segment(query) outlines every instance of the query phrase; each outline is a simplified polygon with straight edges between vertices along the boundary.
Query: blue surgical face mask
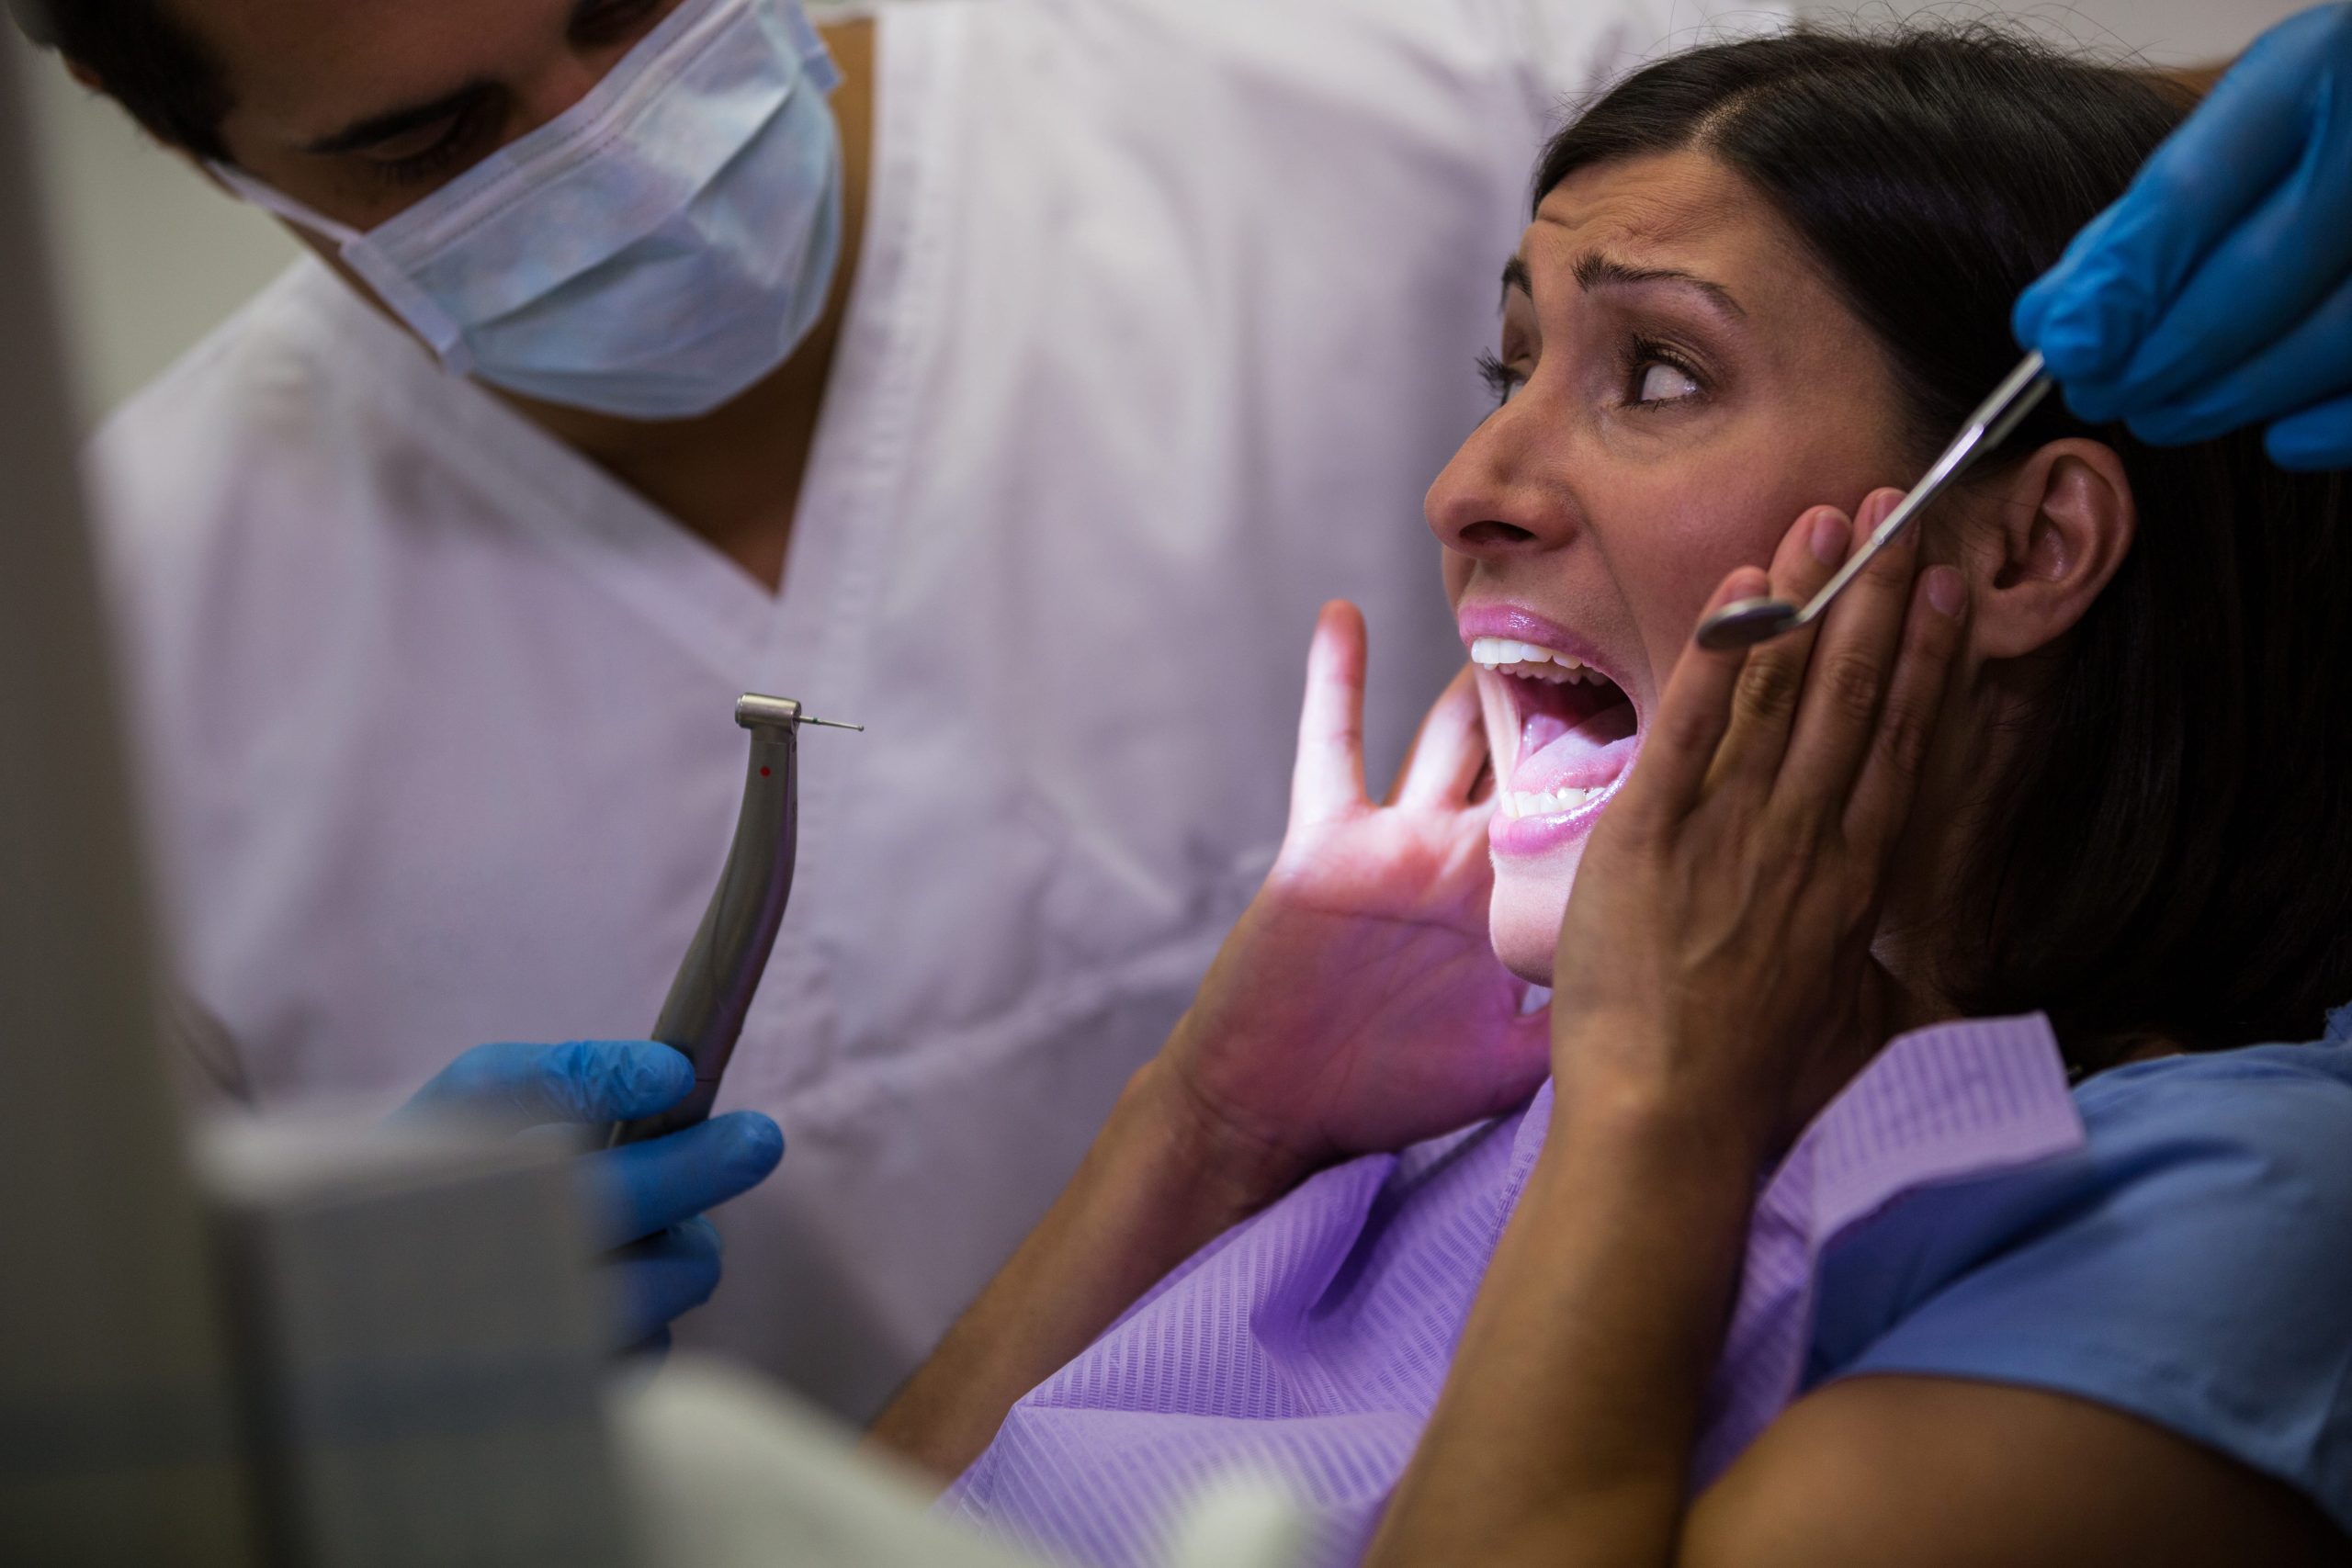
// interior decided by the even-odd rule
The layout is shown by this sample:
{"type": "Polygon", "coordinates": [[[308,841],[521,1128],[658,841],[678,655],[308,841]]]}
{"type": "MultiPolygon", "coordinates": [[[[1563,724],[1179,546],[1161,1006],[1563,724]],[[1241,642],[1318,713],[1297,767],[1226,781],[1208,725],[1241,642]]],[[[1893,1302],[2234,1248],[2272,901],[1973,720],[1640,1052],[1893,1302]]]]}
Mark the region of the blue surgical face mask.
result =
{"type": "Polygon", "coordinates": [[[780,366],[822,315],[841,249],[842,148],[826,98],[839,76],[797,0],[684,0],[571,111],[495,152],[444,187],[365,234],[321,215],[229,166],[215,170],[240,195],[337,243],[343,259],[437,355],[445,367],[548,402],[649,421],[692,417],[726,403],[780,366]]]}

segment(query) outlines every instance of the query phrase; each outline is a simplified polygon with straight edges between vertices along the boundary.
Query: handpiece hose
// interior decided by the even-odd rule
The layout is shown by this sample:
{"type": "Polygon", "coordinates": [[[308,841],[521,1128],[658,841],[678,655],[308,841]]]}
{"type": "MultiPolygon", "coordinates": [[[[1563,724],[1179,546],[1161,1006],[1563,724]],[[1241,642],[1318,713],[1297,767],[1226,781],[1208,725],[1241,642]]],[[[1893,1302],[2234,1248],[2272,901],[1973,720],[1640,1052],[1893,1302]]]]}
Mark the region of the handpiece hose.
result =
{"type": "Polygon", "coordinates": [[[789,898],[797,855],[797,734],[801,723],[828,723],[807,716],[797,701],[745,694],[736,705],[736,719],[752,736],[742,802],[732,845],[716,890],[661,1010],[650,1037],[685,1054],[695,1069],[695,1086],[686,1099],[658,1115],[614,1125],[608,1147],[660,1137],[707,1118],[768,960],[789,898]]]}

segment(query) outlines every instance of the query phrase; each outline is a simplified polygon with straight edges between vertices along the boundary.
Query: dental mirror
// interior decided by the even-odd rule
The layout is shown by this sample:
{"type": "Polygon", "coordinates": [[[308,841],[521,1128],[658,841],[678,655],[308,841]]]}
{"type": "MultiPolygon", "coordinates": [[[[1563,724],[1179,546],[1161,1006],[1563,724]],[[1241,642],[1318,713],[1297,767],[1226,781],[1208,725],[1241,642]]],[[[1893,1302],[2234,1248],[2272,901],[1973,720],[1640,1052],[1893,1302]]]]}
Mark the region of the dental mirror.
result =
{"type": "Polygon", "coordinates": [[[1792,629],[1803,612],[1788,602],[1768,597],[1752,597],[1733,602],[1704,620],[1695,637],[1700,646],[1712,651],[1736,650],[1769,641],[1792,629]]]}
{"type": "Polygon", "coordinates": [[[1703,620],[1694,637],[1700,647],[1713,651],[1736,650],[1761,644],[1816,621],[1846,586],[1974,460],[1998,445],[2036,406],[2052,385],[2039,350],[2029,354],[1971,415],[1959,434],[1921,479],[1837,574],[1802,608],[1787,601],[1762,597],[1736,601],[1703,620]]]}

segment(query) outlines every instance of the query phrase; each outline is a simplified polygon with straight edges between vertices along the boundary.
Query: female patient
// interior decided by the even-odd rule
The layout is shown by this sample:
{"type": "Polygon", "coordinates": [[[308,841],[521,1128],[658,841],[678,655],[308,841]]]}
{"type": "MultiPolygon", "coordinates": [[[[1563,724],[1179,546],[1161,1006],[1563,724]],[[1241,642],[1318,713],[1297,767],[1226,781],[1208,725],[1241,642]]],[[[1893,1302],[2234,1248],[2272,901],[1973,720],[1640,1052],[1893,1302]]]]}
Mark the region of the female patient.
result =
{"type": "Polygon", "coordinates": [[[1164,1053],[1135,1079],[1064,1198],[877,1427],[877,1437],[958,1481],[950,1505],[1084,1562],[1148,1560],[1169,1508],[1220,1468],[1271,1472],[1318,1509],[1333,1561],[1653,1564],[2336,1561],[2352,1495],[2352,1051],[2305,1041],[2352,991],[2352,827],[2339,727],[2352,708],[2352,554],[2341,478],[2276,471],[2250,438],[2162,452],[2071,421],[2054,398],[1926,526],[1860,577],[1820,630],[1739,656],[1694,651],[1690,629],[1716,603],[1817,588],[2013,360],[2007,310],[2185,108],[2140,78],[1994,38],[1943,33],[1871,40],[1804,35],[1708,48],[1655,65],[1608,94],[1547,150],[1532,222],[1505,271],[1496,409],[1435,484],[1428,508],[1475,668],[1439,702],[1388,804],[1364,798],[1356,741],[1365,634],[1344,605],[1317,626],[1285,852],[1164,1053]]]}

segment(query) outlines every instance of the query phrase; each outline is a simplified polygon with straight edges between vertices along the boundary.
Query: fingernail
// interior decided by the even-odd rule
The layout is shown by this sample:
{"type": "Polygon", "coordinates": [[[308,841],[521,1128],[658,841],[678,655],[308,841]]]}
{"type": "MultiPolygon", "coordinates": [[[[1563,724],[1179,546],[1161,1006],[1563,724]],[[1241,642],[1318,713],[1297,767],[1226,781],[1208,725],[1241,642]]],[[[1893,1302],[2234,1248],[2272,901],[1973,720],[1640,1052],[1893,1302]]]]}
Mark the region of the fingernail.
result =
{"type": "Polygon", "coordinates": [[[1957,617],[1966,600],[1965,584],[1960,573],[1950,566],[1938,566],[1929,570],[1926,576],[1927,596],[1933,608],[1947,617],[1957,617]]]}
{"type": "Polygon", "coordinates": [[[1826,510],[1815,519],[1809,540],[1809,548],[1821,564],[1834,566],[1843,562],[1848,550],[1849,530],[1845,518],[1835,511],[1826,510]]]}

